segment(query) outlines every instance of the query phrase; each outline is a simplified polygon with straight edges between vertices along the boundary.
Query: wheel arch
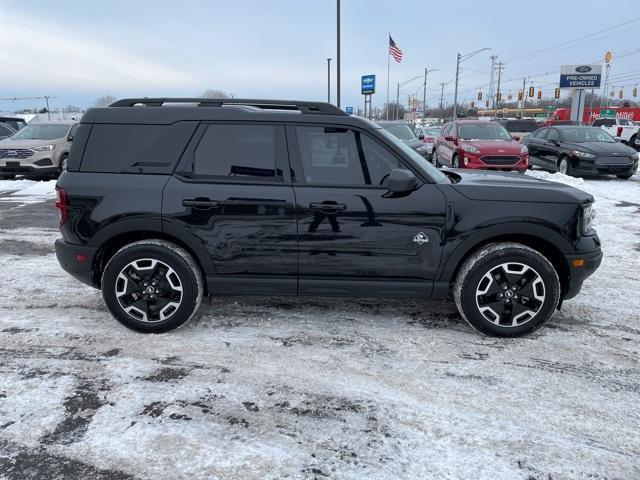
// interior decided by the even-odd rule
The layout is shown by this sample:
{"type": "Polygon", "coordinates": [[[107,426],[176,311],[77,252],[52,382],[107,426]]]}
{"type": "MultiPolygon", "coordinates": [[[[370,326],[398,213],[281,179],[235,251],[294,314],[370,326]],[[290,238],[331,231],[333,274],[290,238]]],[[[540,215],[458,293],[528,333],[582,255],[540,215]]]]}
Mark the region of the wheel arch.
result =
{"type": "Polygon", "coordinates": [[[440,282],[448,285],[446,290],[450,291],[450,286],[455,280],[462,265],[467,258],[480,249],[492,243],[511,242],[520,243],[537,251],[550,261],[559,277],[561,286],[561,299],[569,289],[570,274],[569,267],[563,252],[555,242],[549,240],[549,236],[541,235],[537,233],[520,231],[511,233],[497,233],[475,237],[467,240],[452,253],[445,264],[440,276],[440,282]]]}

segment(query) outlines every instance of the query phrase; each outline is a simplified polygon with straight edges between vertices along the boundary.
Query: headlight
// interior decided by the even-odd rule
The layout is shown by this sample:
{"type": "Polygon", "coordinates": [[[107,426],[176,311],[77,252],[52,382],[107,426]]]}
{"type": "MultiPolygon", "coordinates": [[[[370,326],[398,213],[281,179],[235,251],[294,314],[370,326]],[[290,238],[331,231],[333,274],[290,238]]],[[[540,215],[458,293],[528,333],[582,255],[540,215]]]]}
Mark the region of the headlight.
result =
{"type": "Polygon", "coordinates": [[[471,153],[478,153],[479,151],[479,149],[472,145],[467,144],[463,144],[461,148],[466,152],[471,153]]]}
{"type": "Polygon", "coordinates": [[[590,153],[577,150],[573,150],[572,153],[575,157],[584,158],[591,158],[595,157],[595,155],[590,153]]]}
{"type": "Polygon", "coordinates": [[[637,152],[633,154],[632,157],[633,160],[640,160],[640,152],[637,152]]]}
{"type": "Polygon", "coordinates": [[[592,203],[582,207],[580,234],[584,236],[589,234],[591,232],[592,228],[593,221],[595,217],[595,211],[594,204],[592,203]]]}
{"type": "Polygon", "coordinates": [[[50,151],[54,150],[55,146],[56,145],[44,145],[42,146],[32,147],[33,150],[38,151],[50,151]]]}
{"type": "Polygon", "coordinates": [[[520,153],[523,154],[528,154],[528,148],[524,145],[522,145],[521,148],[520,153]]]}

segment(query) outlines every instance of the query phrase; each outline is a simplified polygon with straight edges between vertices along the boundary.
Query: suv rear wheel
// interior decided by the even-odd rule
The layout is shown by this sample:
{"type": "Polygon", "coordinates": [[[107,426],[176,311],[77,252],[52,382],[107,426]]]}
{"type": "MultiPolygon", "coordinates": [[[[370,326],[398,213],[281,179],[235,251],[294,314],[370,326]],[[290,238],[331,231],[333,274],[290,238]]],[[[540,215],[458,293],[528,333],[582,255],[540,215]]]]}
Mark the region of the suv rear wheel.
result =
{"type": "Polygon", "coordinates": [[[203,293],[202,277],[199,269],[191,255],[183,249],[169,242],[158,240],[144,240],[127,245],[119,250],[108,262],[102,276],[102,292],[104,300],[111,314],[121,323],[127,327],[143,333],[162,333],[179,327],[193,317],[199,307],[203,293]]]}
{"type": "Polygon", "coordinates": [[[551,263],[540,253],[524,245],[516,243],[498,243],[485,246],[473,254],[463,263],[454,286],[454,297],[460,314],[475,330],[487,335],[505,337],[521,336],[535,331],[551,317],[558,304],[560,297],[560,285],[557,273],[551,263]]]}

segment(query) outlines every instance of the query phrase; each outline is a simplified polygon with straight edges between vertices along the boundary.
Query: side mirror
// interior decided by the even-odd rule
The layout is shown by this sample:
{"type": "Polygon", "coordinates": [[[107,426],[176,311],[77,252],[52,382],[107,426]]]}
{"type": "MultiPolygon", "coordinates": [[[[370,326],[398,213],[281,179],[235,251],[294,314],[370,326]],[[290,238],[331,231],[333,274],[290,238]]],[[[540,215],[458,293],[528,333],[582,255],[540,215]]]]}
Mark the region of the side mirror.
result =
{"type": "Polygon", "coordinates": [[[422,134],[420,134],[419,136],[418,134],[418,139],[421,140],[422,140],[426,137],[422,134]]]}
{"type": "Polygon", "coordinates": [[[410,170],[397,168],[390,171],[388,179],[388,188],[391,193],[405,193],[413,191],[419,186],[419,182],[415,175],[410,170]]]}
{"type": "Polygon", "coordinates": [[[72,136],[71,134],[67,136],[67,140],[68,142],[72,142],[74,137],[73,138],[73,134],[72,136]]]}

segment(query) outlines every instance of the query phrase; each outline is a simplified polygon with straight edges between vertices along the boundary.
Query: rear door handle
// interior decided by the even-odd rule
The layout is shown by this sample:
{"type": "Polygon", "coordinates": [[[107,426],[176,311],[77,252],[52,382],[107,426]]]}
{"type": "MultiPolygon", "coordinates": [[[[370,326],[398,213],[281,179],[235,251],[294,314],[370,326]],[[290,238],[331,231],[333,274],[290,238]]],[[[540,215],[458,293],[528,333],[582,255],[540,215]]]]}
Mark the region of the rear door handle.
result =
{"type": "Polygon", "coordinates": [[[310,203],[309,206],[310,210],[315,211],[329,211],[346,210],[346,204],[338,204],[316,203],[310,203]]]}
{"type": "Polygon", "coordinates": [[[215,208],[219,207],[219,202],[206,199],[186,199],[182,201],[182,205],[186,207],[201,208],[215,208]]]}

